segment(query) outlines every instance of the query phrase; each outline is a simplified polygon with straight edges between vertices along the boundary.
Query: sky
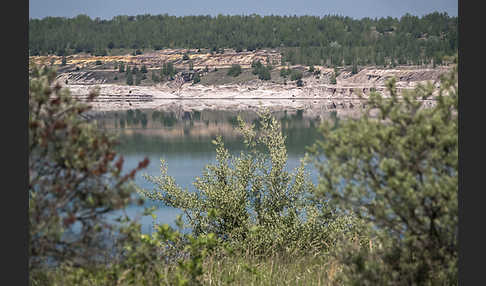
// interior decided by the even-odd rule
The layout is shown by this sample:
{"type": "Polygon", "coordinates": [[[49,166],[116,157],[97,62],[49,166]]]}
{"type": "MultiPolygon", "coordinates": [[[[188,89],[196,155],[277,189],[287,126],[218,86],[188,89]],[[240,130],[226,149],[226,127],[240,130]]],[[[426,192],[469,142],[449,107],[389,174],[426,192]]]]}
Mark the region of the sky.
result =
{"type": "Polygon", "coordinates": [[[219,14],[228,15],[248,15],[252,14],[267,15],[308,15],[317,16],[334,15],[347,16],[358,19],[365,17],[376,18],[392,16],[397,19],[408,13],[419,17],[432,12],[447,12],[449,16],[458,16],[458,0],[319,0],[241,0],[237,1],[223,0],[173,0],[169,1],[151,0],[29,0],[29,18],[42,18],[50,16],[71,18],[84,13],[92,18],[111,19],[115,16],[122,15],[130,15],[149,14],[153,15],[166,14],[177,16],[196,15],[208,15],[215,16],[219,14]]]}

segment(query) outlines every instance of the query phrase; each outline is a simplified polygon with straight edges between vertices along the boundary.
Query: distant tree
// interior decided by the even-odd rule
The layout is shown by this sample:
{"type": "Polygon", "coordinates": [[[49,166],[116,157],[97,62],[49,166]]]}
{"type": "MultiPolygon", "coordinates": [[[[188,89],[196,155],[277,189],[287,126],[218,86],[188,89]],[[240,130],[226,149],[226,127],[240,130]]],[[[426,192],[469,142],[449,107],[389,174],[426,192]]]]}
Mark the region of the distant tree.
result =
{"type": "Polygon", "coordinates": [[[309,71],[310,73],[314,73],[315,69],[313,65],[309,66],[308,72],[309,71]]]}
{"type": "Polygon", "coordinates": [[[358,72],[358,70],[356,62],[353,62],[352,68],[352,72],[350,73],[354,74],[357,74],[358,72]]]}
{"type": "Polygon", "coordinates": [[[141,72],[137,72],[136,74],[135,81],[135,85],[140,85],[141,81],[142,81],[144,73],[143,75],[141,72]]]}
{"type": "Polygon", "coordinates": [[[280,76],[285,78],[290,75],[291,72],[290,69],[286,68],[282,68],[280,71],[280,76]]]}
{"type": "Polygon", "coordinates": [[[265,67],[263,67],[258,75],[258,78],[262,80],[269,80],[271,79],[271,75],[269,70],[265,67]]]}
{"type": "Polygon", "coordinates": [[[292,70],[291,73],[290,81],[291,79],[292,81],[302,79],[303,75],[303,73],[301,71],[297,70],[292,70]]]}
{"type": "Polygon", "coordinates": [[[160,82],[160,78],[158,77],[154,71],[152,71],[152,80],[155,84],[156,83],[160,82]]]}
{"type": "Polygon", "coordinates": [[[330,79],[330,83],[334,85],[337,84],[336,75],[336,74],[334,71],[331,75],[330,79]]]}
{"type": "Polygon", "coordinates": [[[229,75],[235,77],[237,77],[240,73],[241,75],[242,70],[240,65],[238,64],[233,64],[231,68],[228,71],[227,75],[229,75]]]}
{"type": "Polygon", "coordinates": [[[193,83],[195,84],[200,82],[200,78],[199,73],[196,72],[194,75],[193,79],[193,83]]]}
{"type": "Polygon", "coordinates": [[[119,71],[118,69],[119,73],[121,73],[125,72],[125,66],[123,62],[120,62],[119,67],[119,71]]]}
{"type": "Polygon", "coordinates": [[[127,70],[126,79],[126,83],[129,85],[133,85],[134,81],[133,83],[133,76],[132,72],[129,72],[129,67],[127,70]]]}

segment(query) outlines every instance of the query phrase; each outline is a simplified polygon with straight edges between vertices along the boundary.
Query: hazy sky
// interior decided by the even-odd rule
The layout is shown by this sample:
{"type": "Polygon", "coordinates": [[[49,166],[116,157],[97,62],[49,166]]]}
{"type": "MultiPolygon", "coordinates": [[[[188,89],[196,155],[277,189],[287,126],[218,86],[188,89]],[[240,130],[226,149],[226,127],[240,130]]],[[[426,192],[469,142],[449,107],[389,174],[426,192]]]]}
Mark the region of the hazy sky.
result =
{"type": "Polygon", "coordinates": [[[80,14],[85,14],[93,18],[99,17],[103,19],[110,19],[114,16],[120,15],[157,14],[167,14],[176,16],[193,15],[248,15],[253,13],[261,15],[311,15],[315,16],[336,15],[349,16],[354,18],[371,17],[385,17],[390,16],[399,18],[406,13],[421,16],[435,11],[446,12],[451,16],[458,16],[458,0],[319,0],[241,0],[237,1],[221,0],[172,0],[168,1],[154,0],[29,0],[29,18],[43,18],[47,16],[54,16],[71,18],[80,14]]]}

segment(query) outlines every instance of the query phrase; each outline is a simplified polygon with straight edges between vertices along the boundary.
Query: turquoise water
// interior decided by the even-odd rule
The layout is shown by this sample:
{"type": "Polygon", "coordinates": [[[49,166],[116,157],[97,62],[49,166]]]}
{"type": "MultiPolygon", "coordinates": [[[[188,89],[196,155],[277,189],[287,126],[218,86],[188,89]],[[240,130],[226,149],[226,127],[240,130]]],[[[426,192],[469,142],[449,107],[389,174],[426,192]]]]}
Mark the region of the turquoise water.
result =
{"type": "MultiPolygon", "coordinates": [[[[174,112],[151,110],[132,110],[105,113],[102,117],[95,118],[99,128],[117,134],[119,142],[118,154],[123,155],[125,160],[124,169],[126,171],[136,167],[139,162],[148,157],[150,161],[148,167],[137,174],[135,182],[138,186],[149,190],[153,189],[153,185],[142,177],[142,173],[156,176],[160,174],[160,159],[163,158],[168,163],[168,173],[175,178],[177,184],[184,188],[194,189],[193,184],[195,177],[200,176],[205,166],[215,160],[215,149],[211,142],[218,135],[222,136],[226,146],[231,153],[238,153],[244,149],[241,137],[235,129],[236,116],[240,115],[246,122],[257,124],[258,116],[254,111],[218,111],[212,110],[204,111],[174,112]]],[[[312,145],[319,136],[317,128],[322,119],[315,117],[308,117],[304,110],[276,112],[272,114],[282,123],[282,132],[287,137],[286,142],[288,154],[288,163],[287,168],[290,170],[298,166],[306,151],[306,147],[312,145]]],[[[145,206],[158,206],[156,213],[158,217],[156,223],[167,223],[173,226],[176,215],[181,214],[180,210],[168,207],[159,202],[147,201],[145,206]]],[[[131,206],[126,209],[127,214],[132,218],[139,217],[142,223],[142,231],[149,232],[153,222],[151,217],[142,217],[143,206],[131,206]]],[[[317,175],[315,170],[308,166],[312,181],[317,184],[317,175]]]]}

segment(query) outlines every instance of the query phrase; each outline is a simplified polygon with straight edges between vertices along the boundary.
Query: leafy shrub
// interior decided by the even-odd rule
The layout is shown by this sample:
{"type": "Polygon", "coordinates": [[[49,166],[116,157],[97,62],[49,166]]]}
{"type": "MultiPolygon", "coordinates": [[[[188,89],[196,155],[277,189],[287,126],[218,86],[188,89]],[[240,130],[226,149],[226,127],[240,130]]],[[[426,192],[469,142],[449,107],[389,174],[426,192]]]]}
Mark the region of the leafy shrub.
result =
{"type": "Polygon", "coordinates": [[[201,80],[199,75],[200,74],[196,72],[194,75],[193,79],[193,83],[195,84],[200,82],[201,80]]]}
{"type": "Polygon", "coordinates": [[[297,70],[291,70],[291,78],[290,78],[292,81],[302,79],[303,75],[301,71],[297,70]]]}
{"type": "Polygon", "coordinates": [[[285,170],[287,156],[284,138],[281,133],[280,124],[276,119],[271,117],[269,111],[261,114],[261,132],[256,132],[253,125],[249,126],[238,117],[239,129],[243,136],[248,149],[246,153],[242,152],[239,156],[231,156],[219,136],[213,143],[216,145],[216,164],[207,165],[202,176],[197,178],[194,184],[196,191],[192,192],[179,187],[173,178],[167,175],[167,166],[161,160],[161,173],[159,177],[145,175],[145,178],[155,186],[154,191],[140,190],[142,194],[151,199],[182,210],[195,236],[214,232],[218,238],[237,249],[253,251],[256,255],[279,251],[314,250],[323,248],[334,243],[333,234],[341,232],[359,232],[354,219],[347,216],[335,217],[325,204],[314,204],[309,198],[309,194],[314,190],[314,186],[309,180],[304,161],[292,174],[285,170]]]}
{"type": "Polygon", "coordinates": [[[239,64],[232,64],[232,66],[228,71],[227,75],[234,76],[232,77],[237,77],[242,72],[241,67],[239,64]]]}
{"type": "Polygon", "coordinates": [[[335,71],[334,73],[331,74],[330,80],[330,84],[334,84],[333,85],[337,84],[336,75],[335,71]]]}
{"type": "Polygon", "coordinates": [[[365,285],[376,285],[384,277],[388,284],[399,285],[446,285],[457,284],[458,235],[458,138],[457,109],[458,105],[457,72],[457,68],[441,79],[441,87],[434,107],[426,108],[421,100],[430,98],[434,90],[433,85],[419,86],[412,92],[404,92],[400,98],[397,94],[394,79],[386,83],[390,98],[385,98],[377,93],[371,93],[367,113],[358,120],[347,120],[337,129],[326,123],[321,129],[325,140],[318,141],[312,150],[316,156],[325,156],[326,162],[316,161],[321,177],[317,197],[346,212],[351,212],[373,225],[377,243],[383,245],[383,249],[376,253],[358,251],[355,256],[348,257],[352,263],[348,278],[365,285]],[[376,116],[369,113],[372,109],[378,112],[376,116]]]}
{"type": "Polygon", "coordinates": [[[280,76],[285,78],[290,75],[291,71],[290,69],[286,68],[282,68],[280,71],[280,76]]]}

